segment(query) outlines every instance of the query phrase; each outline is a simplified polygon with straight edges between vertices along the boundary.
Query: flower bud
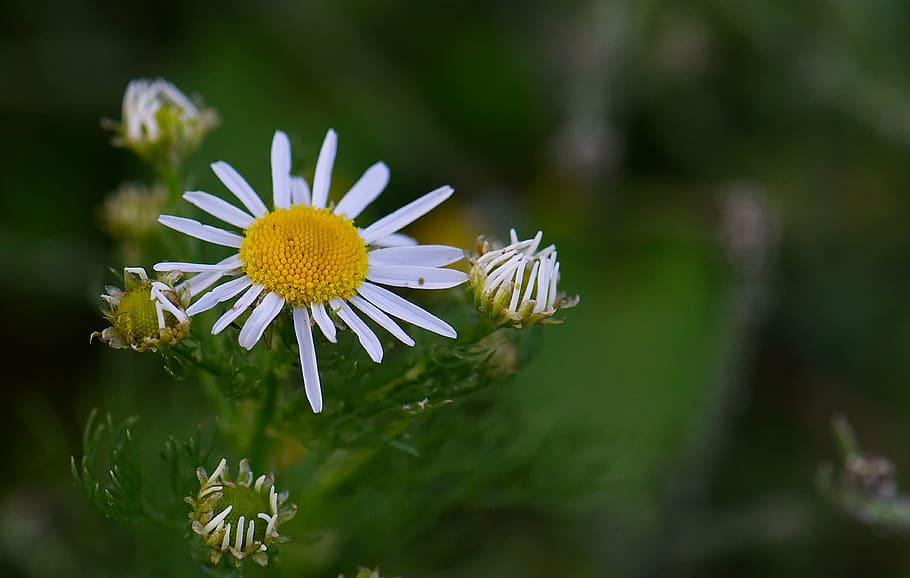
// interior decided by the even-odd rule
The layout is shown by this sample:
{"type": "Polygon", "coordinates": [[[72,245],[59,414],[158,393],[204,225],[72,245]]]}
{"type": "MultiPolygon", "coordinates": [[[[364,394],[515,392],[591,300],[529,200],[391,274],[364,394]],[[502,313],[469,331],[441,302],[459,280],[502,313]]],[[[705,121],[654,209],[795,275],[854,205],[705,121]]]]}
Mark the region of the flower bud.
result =
{"type": "Polygon", "coordinates": [[[105,200],[101,210],[101,221],[106,232],[116,239],[125,240],[137,240],[142,239],[159,230],[157,219],[166,206],[168,199],[167,190],[160,184],[149,187],[142,184],[132,183],[125,183],[105,200]]]}
{"type": "Polygon", "coordinates": [[[277,492],[272,474],[261,475],[255,481],[247,459],[241,460],[237,477],[232,481],[227,479],[226,459],[222,459],[214,472],[210,476],[202,466],[196,471],[201,487],[195,498],[187,497],[186,501],[194,508],[189,517],[192,521],[192,529],[210,549],[210,560],[217,565],[226,553],[238,561],[250,556],[257,564],[264,566],[268,563],[270,548],[276,542],[285,541],[278,533],[278,527],[296,514],[296,505],[287,502],[288,492],[277,492]]]}
{"type": "Polygon", "coordinates": [[[124,288],[106,287],[107,293],[101,295],[103,302],[102,313],[112,325],[100,332],[91,333],[90,340],[96,337],[113,348],[131,348],[138,351],[156,351],[185,337],[189,332],[190,320],[185,311],[189,298],[188,292],[173,288],[177,275],[166,276],[160,281],[150,281],[142,267],[124,268],[124,288]]]}
{"type": "Polygon", "coordinates": [[[206,134],[218,124],[218,117],[214,110],[206,107],[200,102],[193,102],[171,83],[161,79],[138,79],[130,82],[124,95],[122,107],[122,119],[120,123],[107,123],[117,133],[113,141],[115,145],[128,148],[147,160],[177,163],[188,153],[196,149],[206,134]]]}
{"type": "Polygon", "coordinates": [[[481,311],[493,319],[518,328],[537,323],[558,323],[562,321],[551,317],[560,309],[574,307],[579,301],[579,297],[569,298],[557,290],[560,266],[555,245],[551,245],[538,252],[542,234],[540,230],[533,239],[519,241],[516,232],[513,228],[510,232],[511,244],[495,250],[487,241],[480,245],[469,276],[469,281],[474,291],[476,304],[481,311]]]}

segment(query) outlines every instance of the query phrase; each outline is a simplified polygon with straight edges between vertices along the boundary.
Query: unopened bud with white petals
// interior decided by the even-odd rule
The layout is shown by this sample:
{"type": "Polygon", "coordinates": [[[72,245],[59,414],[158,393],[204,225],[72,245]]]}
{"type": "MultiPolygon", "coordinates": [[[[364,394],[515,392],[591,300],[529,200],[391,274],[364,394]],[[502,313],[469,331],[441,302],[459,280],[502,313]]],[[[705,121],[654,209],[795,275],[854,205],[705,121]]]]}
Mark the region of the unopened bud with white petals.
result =
{"type": "Polygon", "coordinates": [[[560,323],[553,316],[558,310],[573,307],[578,303],[580,297],[569,298],[558,290],[560,270],[555,244],[539,249],[543,234],[541,230],[531,239],[519,240],[516,232],[513,228],[510,232],[510,244],[501,248],[495,248],[487,241],[480,245],[469,276],[469,281],[474,291],[476,304],[480,310],[491,318],[519,328],[536,323],[560,323]]]}
{"type": "Polygon", "coordinates": [[[197,148],[206,134],[218,124],[218,117],[214,110],[206,107],[200,102],[191,100],[173,84],[162,79],[138,79],[130,82],[124,94],[121,123],[109,122],[105,125],[117,132],[113,141],[115,145],[131,149],[139,156],[156,162],[165,161],[177,163],[188,153],[197,148]]]}

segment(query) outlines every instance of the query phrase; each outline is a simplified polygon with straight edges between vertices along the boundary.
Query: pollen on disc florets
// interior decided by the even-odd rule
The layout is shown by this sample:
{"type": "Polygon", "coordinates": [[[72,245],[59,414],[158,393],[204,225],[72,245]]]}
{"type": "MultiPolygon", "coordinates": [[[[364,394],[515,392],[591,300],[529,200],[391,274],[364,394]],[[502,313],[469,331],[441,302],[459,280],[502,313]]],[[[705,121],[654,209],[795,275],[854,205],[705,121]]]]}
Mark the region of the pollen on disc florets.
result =
{"type": "Polygon", "coordinates": [[[244,272],[256,283],[284,298],[292,306],[325,302],[335,298],[346,298],[352,295],[365,279],[368,268],[367,248],[352,221],[327,210],[300,205],[287,209],[279,208],[256,220],[247,230],[240,251],[244,272]]]}

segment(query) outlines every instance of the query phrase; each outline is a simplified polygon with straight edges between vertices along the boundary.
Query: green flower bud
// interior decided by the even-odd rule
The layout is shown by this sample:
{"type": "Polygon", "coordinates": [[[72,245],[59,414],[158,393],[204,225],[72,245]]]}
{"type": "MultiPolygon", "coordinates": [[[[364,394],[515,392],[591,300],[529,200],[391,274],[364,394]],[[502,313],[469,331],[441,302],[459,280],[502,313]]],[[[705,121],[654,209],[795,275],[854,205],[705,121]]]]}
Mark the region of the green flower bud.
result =
{"type": "Polygon", "coordinates": [[[124,289],[109,286],[101,297],[105,304],[101,312],[112,325],[100,332],[91,333],[90,340],[96,337],[113,348],[131,348],[138,351],[155,351],[164,346],[172,344],[186,336],[191,322],[185,311],[189,298],[188,292],[174,287],[177,275],[165,276],[162,281],[150,281],[142,267],[124,268],[124,289]]]}
{"type": "Polygon", "coordinates": [[[214,472],[209,476],[204,468],[198,468],[197,474],[201,487],[195,498],[187,497],[186,501],[194,508],[189,516],[192,521],[192,529],[210,549],[210,558],[213,564],[218,564],[226,553],[238,561],[250,556],[258,564],[264,566],[268,563],[270,549],[274,543],[284,541],[278,532],[278,527],[296,514],[296,505],[287,502],[288,492],[277,492],[272,474],[261,475],[255,480],[246,458],[240,462],[237,478],[232,481],[227,479],[226,468],[226,459],[222,459],[214,472]]]}

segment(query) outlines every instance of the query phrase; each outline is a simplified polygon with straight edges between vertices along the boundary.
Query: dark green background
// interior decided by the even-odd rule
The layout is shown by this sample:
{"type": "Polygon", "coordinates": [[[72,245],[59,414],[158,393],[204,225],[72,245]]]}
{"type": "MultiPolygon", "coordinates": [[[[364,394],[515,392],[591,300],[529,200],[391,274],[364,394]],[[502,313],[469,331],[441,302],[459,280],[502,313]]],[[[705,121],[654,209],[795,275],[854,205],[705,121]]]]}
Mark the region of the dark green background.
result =
{"type": "MultiPolygon", "coordinates": [[[[0,316],[3,321],[4,473],[0,488],[0,574],[15,576],[157,576],[194,571],[181,537],[105,522],[72,488],[67,465],[90,407],[142,414],[150,439],[193,426],[166,422],[170,410],[198,397],[187,384],[172,384],[153,360],[88,344],[88,333],[103,326],[96,298],[114,266],[111,241],[98,229],[98,205],[121,181],[152,178],[127,152],[111,148],[98,119],[118,118],[121,94],[130,78],[164,76],[216,108],[224,121],[187,164],[197,188],[219,191],[207,163],[229,160],[260,190],[268,190],[268,146],[274,129],[285,129],[309,169],[327,127],[341,135],[336,177],[349,183],[376,159],[388,162],[393,177],[373,216],[446,182],[457,188],[453,202],[410,231],[423,239],[470,245],[477,234],[504,236],[509,226],[559,244],[563,290],[583,296],[564,324],[534,334],[534,354],[518,378],[482,395],[489,408],[479,414],[439,412],[424,430],[444,440],[439,453],[398,466],[441,470],[452,487],[419,488],[393,497],[397,479],[359,480],[338,497],[350,508],[374,512],[355,540],[333,547],[297,540],[276,573],[333,576],[363,563],[406,578],[441,576],[900,576],[910,571],[905,537],[862,527],[821,499],[815,485],[816,467],[837,456],[827,426],[833,412],[846,412],[866,445],[905,466],[910,445],[910,306],[905,296],[910,276],[910,35],[910,4],[896,0],[520,2],[59,2],[51,5],[15,0],[4,5],[0,33],[0,121],[3,146],[0,207],[0,316]],[[724,231],[724,199],[740,190],[761,201],[776,226],[763,253],[731,254],[724,231]],[[407,527],[413,510],[430,508],[421,528],[407,527]]],[[[287,530],[298,537],[309,531],[304,511],[287,530]]]]}

